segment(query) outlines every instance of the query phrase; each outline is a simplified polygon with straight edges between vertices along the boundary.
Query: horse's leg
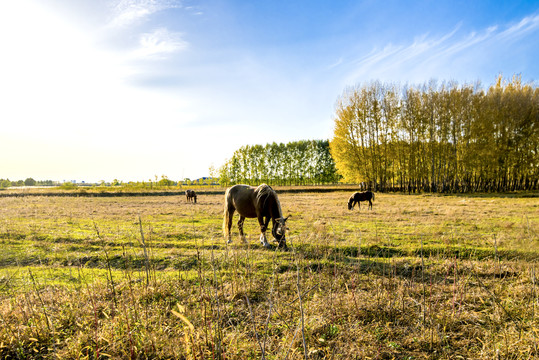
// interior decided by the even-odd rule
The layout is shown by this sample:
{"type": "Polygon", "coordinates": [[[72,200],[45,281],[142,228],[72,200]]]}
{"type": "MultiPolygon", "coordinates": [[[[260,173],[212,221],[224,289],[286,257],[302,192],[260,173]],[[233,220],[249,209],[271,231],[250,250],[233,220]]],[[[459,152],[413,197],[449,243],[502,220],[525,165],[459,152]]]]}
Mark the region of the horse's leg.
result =
{"type": "Polygon", "coordinates": [[[361,201],[357,201],[358,206],[358,210],[360,210],[360,205],[361,201]]]}
{"type": "Polygon", "coordinates": [[[245,218],[244,216],[240,215],[240,218],[237,224],[238,226],[239,231],[241,240],[244,242],[246,242],[246,239],[243,230],[243,226],[245,218]]]}
{"type": "MultiPolygon", "coordinates": [[[[270,217],[268,216],[265,218],[264,227],[266,231],[268,229],[268,225],[270,220],[270,217]]],[[[269,247],[269,244],[266,238],[265,237],[265,232],[264,235],[264,246],[269,247]]],[[[272,226],[275,226],[275,221],[274,221],[272,226]]]]}
{"type": "Polygon", "coordinates": [[[372,202],[369,198],[369,207],[371,211],[372,209],[372,202]]]}
{"type": "Polygon", "coordinates": [[[261,233],[260,238],[260,242],[261,242],[263,246],[268,247],[269,245],[265,233],[266,232],[269,221],[269,217],[266,217],[266,220],[264,220],[264,217],[260,215],[257,217],[260,227],[261,233]]]}

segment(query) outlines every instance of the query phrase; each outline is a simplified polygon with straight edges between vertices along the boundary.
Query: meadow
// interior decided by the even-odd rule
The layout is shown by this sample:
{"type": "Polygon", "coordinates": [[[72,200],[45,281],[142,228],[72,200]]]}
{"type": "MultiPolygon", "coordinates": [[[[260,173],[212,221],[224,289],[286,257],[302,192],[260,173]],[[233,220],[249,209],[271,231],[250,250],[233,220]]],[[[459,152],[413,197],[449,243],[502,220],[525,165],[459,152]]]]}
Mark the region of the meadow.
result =
{"type": "Polygon", "coordinates": [[[288,251],[263,248],[258,241],[258,226],[255,218],[245,221],[247,244],[240,241],[234,219],[233,243],[226,246],[222,234],[223,195],[215,191],[199,195],[197,204],[187,203],[184,196],[142,196],[88,197],[44,196],[0,197],[0,359],[471,359],[530,359],[539,357],[539,198],[537,193],[458,195],[410,195],[377,193],[372,212],[363,202],[360,210],[347,211],[346,203],[351,191],[311,192],[278,192],[284,215],[289,215],[288,251]]]}

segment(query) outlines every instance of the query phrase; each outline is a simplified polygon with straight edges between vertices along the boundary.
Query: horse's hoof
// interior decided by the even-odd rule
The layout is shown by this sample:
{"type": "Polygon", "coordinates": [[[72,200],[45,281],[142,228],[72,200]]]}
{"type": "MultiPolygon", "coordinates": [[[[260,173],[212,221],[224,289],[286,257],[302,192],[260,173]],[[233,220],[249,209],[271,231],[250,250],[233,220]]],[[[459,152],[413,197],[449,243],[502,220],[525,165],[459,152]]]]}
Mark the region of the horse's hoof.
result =
{"type": "Polygon", "coordinates": [[[227,241],[227,244],[231,244],[232,242],[231,238],[230,240],[229,238],[227,241]]]}

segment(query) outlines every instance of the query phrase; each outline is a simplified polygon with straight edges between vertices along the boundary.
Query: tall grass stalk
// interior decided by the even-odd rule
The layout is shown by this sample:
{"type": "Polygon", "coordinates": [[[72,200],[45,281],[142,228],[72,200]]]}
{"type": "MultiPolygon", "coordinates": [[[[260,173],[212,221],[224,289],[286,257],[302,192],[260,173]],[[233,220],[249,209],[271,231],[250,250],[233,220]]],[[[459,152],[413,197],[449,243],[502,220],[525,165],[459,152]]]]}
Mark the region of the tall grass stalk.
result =
{"type": "MultiPolygon", "coordinates": [[[[532,266],[531,274],[532,284],[532,319],[535,319],[535,308],[537,300],[536,282],[535,263],[532,266]]],[[[536,333],[534,330],[533,334],[534,340],[534,347],[536,354],[538,351],[538,342],[536,337],[536,333]]]]}
{"type": "Polygon", "coordinates": [[[28,268],[28,272],[36,295],[39,300],[44,317],[44,321],[49,332],[49,333],[53,334],[53,330],[51,328],[52,321],[49,316],[47,311],[46,306],[41,296],[39,287],[38,287],[34,276],[31,270],[29,269],[28,268]]]}
{"type": "Polygon", "coordinates": [[[249,302],[249,297],[246,295],[244,295],[245,300],[248,306],[252,327],[252,331],[255,337],[257,343],[261,352],[261,359],[265,359],[265,349],[260,340],[257,329],[256,328],[256,322],[254,314],[252,308],[250,300],[249,302]]]}
{"type": "MultiPolygon", "coordinates": [[[[303,346],[304,354],[304,358],[307,360],[308,358],[308,354],[306,342],[305,329],[304,313],[303,302],[300,284],[300,260],[295,247],[293,247],[293,252],[295,260],[296,266],[296,281],[297,297],[299,301],[299,305],[301,325],[302,342],[303,346]]],[[[292,246],[292,241],[291,244],[292,246]]]]}
{"type": "Polygon", "coordinates": [[[427,325],[426,324],[426,288],[424,276],[424,270],[425,264],[424,266],[423,245],[423,236],[420,236],[421,246],[421,272],[422,292],[422,299],[423,301],[422,310],[423,326],[427,325]]]}
{"type": "Polygon", "coordinates": [[[93,223],[97,238],[100,240],[105,256],[106,264],[108,272],[107,282],[109,283],[114,303],[113,313],[114,315],[114,310],[118,305],[116,293],[116,289],[112,273],[111,264],[109,254],[107,248],[107,246],[104,239],[101,235],[97,225],[94,220],[94,222],[93,223]]]}
{"type": "Polygon", "coordinates": [[[276,279],[276,275],[277,265],[275,253],[277,251],[277,247],[273,253],[272,261],[273,265],[273,269],[271,277],[271,285],[268,297],[269,305],[268,313],[264,327],[265,329],[264,334],[262,350],[263,355],[266,351],[266,347],[268,336],[269,326],[274,306],[274,292],[276,279]]]}
{"type": "Polygon", "coordinates": [[[214,339],[216,339],[217,345],[216,353],[217,359],[221,359],[223,357],[222,340],[223,336],[221,326],[222,319],[221,310],[221,305],[219,299],[219,286],[220,282],[217,276],[217,266],[213,247],[212,245],[211,254],[211,264],[213,272],[213,296],[213,302],[216,304],[217,316],[216,326],[214,339]]]}
{"type": "Polygon", "coordinates": [[[141,242],[143,250],[144,260],[144,264],[146,276],[146,286],[149,286],[150,278],[150,263],[148,253],[146,246],[142,224],[142,221],[140,216],[140,214],[138,218],[139,222],[139,226],[141,237],[141,242]]]}

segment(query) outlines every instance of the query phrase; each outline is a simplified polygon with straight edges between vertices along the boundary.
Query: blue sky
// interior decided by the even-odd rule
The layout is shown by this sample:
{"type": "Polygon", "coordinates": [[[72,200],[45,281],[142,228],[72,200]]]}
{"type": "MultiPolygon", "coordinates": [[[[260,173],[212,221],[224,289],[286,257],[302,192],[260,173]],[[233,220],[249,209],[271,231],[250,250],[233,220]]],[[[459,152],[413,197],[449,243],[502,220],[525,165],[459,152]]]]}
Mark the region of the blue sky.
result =
{"type": "Polygon", "coordinates": [[[0,3],[0,125],[0,178],[105,181],[114,179],[140,181],[165,175],[172,179],[206,177],[210,166],[218,167],[241,145],[309,139],[328,139],[332,137],[335,102],[346,87],[376,80],[399,83],[423,83],[432,79],[473,83],[479,81],[486,87],[501,73],[508,78],[519,73],[525,82],[539,79],[539,1],[225,1],[127,0],[7,0],[0,3]]]}

